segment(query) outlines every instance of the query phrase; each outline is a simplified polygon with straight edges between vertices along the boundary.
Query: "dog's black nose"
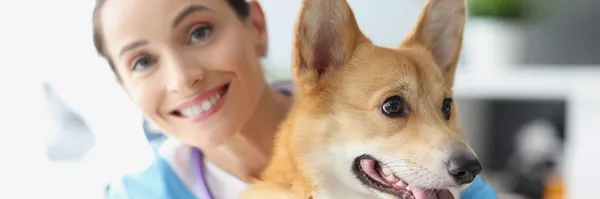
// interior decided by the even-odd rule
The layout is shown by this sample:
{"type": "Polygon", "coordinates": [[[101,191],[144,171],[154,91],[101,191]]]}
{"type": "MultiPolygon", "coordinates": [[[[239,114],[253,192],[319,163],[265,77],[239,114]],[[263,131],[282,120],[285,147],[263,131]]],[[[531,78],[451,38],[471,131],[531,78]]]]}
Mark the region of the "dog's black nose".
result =
{"type": "Polygon", "coordinates": [[[460,154],[462,155],[457,155],[451,158],[448,164],[448,171],[455,180],[457,184],[461,185],[469,183],[473,181],[476,175],[480,173],[482,169],[482,166],[477,158],[472,155],[460,154]]]}

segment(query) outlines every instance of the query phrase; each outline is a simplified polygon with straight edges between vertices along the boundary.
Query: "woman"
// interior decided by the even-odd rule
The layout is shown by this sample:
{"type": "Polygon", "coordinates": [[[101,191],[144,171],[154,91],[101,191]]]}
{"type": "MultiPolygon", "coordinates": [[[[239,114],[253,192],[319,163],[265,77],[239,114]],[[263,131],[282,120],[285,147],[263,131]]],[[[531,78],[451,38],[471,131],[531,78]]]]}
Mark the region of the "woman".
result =
{"type": "MultiPolygon", "coordinates": [[[[290,107],[291,99],[286,91],[268,85],[261,70],[260,59],[266,54],[267,40],[265,18],[258,2],[241,0],[99,0],[94,13],[94,37],[97,50],[109,63],[123,88],[148,118],[169,136],[156,150],[157,160],[143,172],[126,176],[120,181],[111,185],[107,191],[109,198],[142,198],[147,199],[236,198],[238,193],[243,190],[250,179],[257,177],[269,161],[275,131],[290,107]]],[[[486,184],[472,186],[475,191],[492,190],[486,184]]]]}

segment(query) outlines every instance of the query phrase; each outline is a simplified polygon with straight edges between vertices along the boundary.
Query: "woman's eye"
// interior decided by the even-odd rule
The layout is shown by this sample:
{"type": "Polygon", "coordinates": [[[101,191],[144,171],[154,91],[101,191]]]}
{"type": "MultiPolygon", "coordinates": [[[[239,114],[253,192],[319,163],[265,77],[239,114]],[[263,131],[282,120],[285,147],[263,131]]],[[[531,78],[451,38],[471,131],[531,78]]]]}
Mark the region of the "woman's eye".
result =
{"type": "Polygon", "coordinates": [[[199,41],[201,41],[207,38],[212,33],[213,27],[212,25],[202,25],[196,27],[191,31],[189,35],[191,44],[192,43],[195,43],[199,41]]]}
{"type": "Polygon", "coordinates": [[[445,119],[448,120],[449,120],[451,116],[451,112],[452,98],[445,98],[442,103],[442,108],[441,110],[443,114],[445,119]]]}
{"type": "Polygon", "coordinates": [[[138,59],[134,62],[131,70],[134,71],[139,71],[144,70],[148,67],[149,67],[153,64],[153,60],[151,58],[147,57],[143,57],[138,59]]]}
{"type": "Polygon", "coordinates": [[[381,106],[381,109],[382,113],[388,117],[392,118],[401,117],[406,117],[408,116],[408,112],[407,107],[402,97],[397,95],[389,97],[385,100],[381,106]]]}

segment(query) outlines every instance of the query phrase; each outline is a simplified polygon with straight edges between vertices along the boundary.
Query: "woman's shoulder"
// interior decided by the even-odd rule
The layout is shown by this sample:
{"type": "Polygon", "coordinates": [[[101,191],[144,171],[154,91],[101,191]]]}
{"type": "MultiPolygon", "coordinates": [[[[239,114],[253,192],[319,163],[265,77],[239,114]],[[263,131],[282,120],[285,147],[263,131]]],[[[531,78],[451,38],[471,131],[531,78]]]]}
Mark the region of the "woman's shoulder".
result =
{"type": "Polygon", "coordinates": [[[149,166],[142,170],[137,172],[124,175],[118,180],[107,186],[106,193],[106,198],[109,199],[165,199],[197,199],[192,192],[190,192],[184,181],[173,167],[173,163],[166,157],[157,150],[153,163],[152,161],[149,166]]]}
{"type": "Polygon", "coordinates": [[[143,171],[138,173],[125,175],[119,180],[109,185],[106,191],[106,198],[111,199],[182,199],[195,199],[196,197],[190,192],[165,160],[161,158],[157,158],[148,168],[143,171]]]}

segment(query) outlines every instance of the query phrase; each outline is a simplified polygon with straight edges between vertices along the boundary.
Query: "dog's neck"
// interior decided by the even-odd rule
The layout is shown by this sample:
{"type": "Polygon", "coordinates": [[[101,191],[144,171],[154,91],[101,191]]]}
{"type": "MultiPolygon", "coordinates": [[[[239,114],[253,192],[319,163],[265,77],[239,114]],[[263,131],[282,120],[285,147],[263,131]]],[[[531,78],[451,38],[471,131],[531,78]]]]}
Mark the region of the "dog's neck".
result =
{"type": "Polygon", "coordinates": [[[285,117],[291,106],[291,98],[271,89],[265,88],[253,115],[241,131],[216,148],[210,150],[205,152],[208,159],[221,168],[242,180],[248,182],[259,177],[260,173],[265,169],[269,162],[274,142],[273,140],[279,124],[285,117]]]}

